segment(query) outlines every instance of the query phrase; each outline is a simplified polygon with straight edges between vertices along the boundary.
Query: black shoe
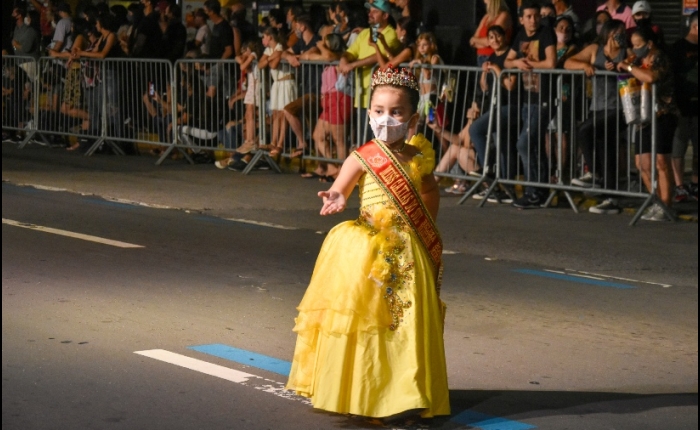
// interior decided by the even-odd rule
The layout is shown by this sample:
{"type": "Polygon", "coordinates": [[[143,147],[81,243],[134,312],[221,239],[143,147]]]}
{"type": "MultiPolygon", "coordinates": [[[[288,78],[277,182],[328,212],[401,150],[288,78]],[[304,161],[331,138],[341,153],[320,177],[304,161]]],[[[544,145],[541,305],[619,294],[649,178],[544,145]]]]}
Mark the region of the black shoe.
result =
{"type": "Polygon", "coordinates": [[[522,198],[518,199],[513,202],[513,206],[520,209],[532,209],[541,208],[544,203],[545,203],[543,198],[536,194],[531,195],[526,193],[522,198]]]}
{"type": "Polygon", "coordinates": [[[228,166],[228,170],[239,172],[243,172],[247,167],[248,163],[242,160],[234,161],[234,162],[228,166]]]}

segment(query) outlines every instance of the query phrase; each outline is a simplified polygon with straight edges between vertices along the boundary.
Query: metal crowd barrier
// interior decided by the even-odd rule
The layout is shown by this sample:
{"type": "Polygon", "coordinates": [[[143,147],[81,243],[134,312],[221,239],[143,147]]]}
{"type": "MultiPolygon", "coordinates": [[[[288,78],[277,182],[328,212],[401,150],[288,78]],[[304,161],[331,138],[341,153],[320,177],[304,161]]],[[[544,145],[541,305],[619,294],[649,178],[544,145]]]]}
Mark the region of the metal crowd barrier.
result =
{"type": "MultiPolygon", "coordinates": [[[[570,193],[586,193],[646,199],[631,223],[636,223],[645,209],[656,199],[657,179],[657,163],[652,163],[652,192],[647,191],[633,161],[636,149],[645,143],[639,129],[643,126],[651,127],[652,160],[656,159],[656,115],[651,115],[650,124],[627,126],[622,112],[617,83],[618,74],[599,72],[590,80],[583,73],[558,70],[537,70],[529,72],[507,70],[502,73],[517,77],[517,89],[510,92],[499,85],[494,112],[498,112],[495,129],[488,127],[488,135],[495,134],[494,145],[497,156],[485,162],[484,175],[461,200],[460,205],[484,185],[488,184],[487,197],[499,186],[512,187],[517,185],[526,187],[526,192],[547,194],[545,206],[549,206],[558,192],[563,192],[575,212],[578,210],[570,193]],[[608,100],[594,100],[596,94],[608,94],[608,100]],[[583,180],[587,172],[591,181],[583,180]]],[[[652,90],[652,106],[656,106],[656,86],[652,90]]]]}
{"type": "Polygon", "coordinates": [[[2,56],[2,125],[3,131],[24,132],[25,134],[19,147],[24,147],[33,137],[36,132],[37,118],[39,111],[39,100],[37,96],[40,83],[38,76],[38,65],[35,58],[23,56],[2,56]]]}
{"type": "MultiPolygon", "coordinates": [[[[88,156],[105,143],[119,154],[124,153],[118,143],[146,142],[164,147],[158,165],[176,149],[192,162],[188,154],[204,151],[234,152],[246,143],[253,143],[253,158],[244,173],[249,173],[260,160],[266,160],[275,170],[280,171],[271,153],[288,159],[298,157],[339,167],[352,149],[370,139],[359,73],[345,77],[337,71],[338,63],[302,62],[297,68],[283,62],[276,71],[255,68],[244,74],[235,61],[183,59],[173,66],[166,61],[143,61],[127,59],[60,61],[55,59],[5,56],[3,60],[3,129],[27,132],[21,147],[36,136],[48,144],[55,137],[75,136],[93,140],[88,156]]],[[[561,191],[576,212],[577,207],[570,194],[579,192],[645,199],[632,224],[636,223],[644,209],[657,200],[656,193],[647,191],[633,160],[643,135],[636,124],[628,127],[622,113],[616,73],[600,72],[588,79],[583,73],[560,70],[503,71],[517,80],[514,91],[507,91],[492,72],[485,78],[481,68],[430,66],[415,69],[421,83],[421,120],[417,129],[433,141],[439,161],[435,174],[475,183],[459,203],[486,189],[481,204],[499,187],[509,190],[518,185],[543,195],[547,207],[561,191]]],[[[656,114],[650,117],[652,160],[656,155],[656,114]]],[[[656,163],[652,163],[652,185],[655,192],[658,186],[656,163]]],[[[652,106],[656,106],[656,91],[653,87],[652,106]]]]}

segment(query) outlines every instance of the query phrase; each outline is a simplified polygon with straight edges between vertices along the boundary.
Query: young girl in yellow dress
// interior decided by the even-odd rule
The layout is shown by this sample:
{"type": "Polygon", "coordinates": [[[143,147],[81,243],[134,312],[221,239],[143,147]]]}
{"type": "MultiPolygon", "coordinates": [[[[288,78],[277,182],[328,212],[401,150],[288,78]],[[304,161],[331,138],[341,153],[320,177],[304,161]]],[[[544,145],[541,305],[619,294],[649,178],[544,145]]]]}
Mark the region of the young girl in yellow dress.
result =
{"type": "Polygon", "coordinates": [[[299,313],[294,330],[298,337],[287,388],[311,399],[315,408],[337,413],[377,418],[403,417],[414,414],[426,418],[450,414],[450,410],[443,336],[445,307],[439,296],[442,243],[435,224],[439,203],[439,192],[432,172],[435,165],[435,154],[430,143],[421,134],[405,141],[408,132],[418,121],[419,85],[414,75],[405,69],[378,70],[372,78],[372,94],[369,116],[376,139],[362,146],[347,159],[331,189],[318,195],[323,199],[322,216],[342,212],[353,189],[358,182],[361,205],[359,219],[339,224],[330,232],[321,249],[309,287],[298,309],[299,313]]]}

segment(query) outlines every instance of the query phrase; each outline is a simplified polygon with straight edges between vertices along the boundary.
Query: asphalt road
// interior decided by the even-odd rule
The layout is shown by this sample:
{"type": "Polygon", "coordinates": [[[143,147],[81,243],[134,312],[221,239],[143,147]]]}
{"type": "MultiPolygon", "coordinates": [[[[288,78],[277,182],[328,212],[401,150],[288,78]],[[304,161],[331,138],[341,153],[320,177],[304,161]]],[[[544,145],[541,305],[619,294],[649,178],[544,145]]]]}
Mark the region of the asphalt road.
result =
{"type": "MultiPolygon", "coordinates": [[[[304,429],[375,428],[361,420],[317,412],[306,403],[283,392],[284,364],[291,359],[294,345],[293,320],[326,230],[342,218],[319,219],[307,201],[290,192],[245,199],[237,208],[210,201],[210,210],[167,210],[144,207],[72,193],[47,191],[4,183],[2,191],[2,429],[304,429]],[[225,345],[239,352],[224,358],[191,349],[203,345],[225,345]],[[223,219],[254,219],[296,229],[282,229],[223,219]],[[141,246],[129,249],[92,241],[95,237],[141,246]],[[249,352],[274,359],[272,368],[259,356],[242,359],[249,352]],[[65,236],[74,232],[94,238],[65,236]]],[[[485,430],[694,429],[698,427],[698,349],[697,224],[645,226],[631,234],[623,218],[616,220],[566,214],[562,211],[515,214],[502,207],[470,212],[469,223],[464,223],[464,208],[445,207],[440,218],[447,249],[443,297],[449,307],[445,334],[453,416],[420,425],[438,429],[477,428],[485,430]],[[612,277],[582,274],[598,270],[612,277]]],[[[144,188],[161,186],[168,169],[156,174],[144,169],[102,195],[123,193],[145,202],[151,195],[144,188]],[[130,180],[144,187],[129,189],[130,180]]],[[[3,180],[45,181],[50,173],[38,170],[32,179],[20,161],[11,165],[3,147],[3,180]]],[[[182,189],[181,206],[193,208],[194,187],[172,182],[172,188],[182,189]]],[[[268,182],[268,175],[240,181],[241,187],[268,182]]],[[[54,185],[61,185],[65,165],[52,172],[54,185]]],[[[89,186],[97,189],[108,181],[93,180],[89,186]]],[[[86,181],[73,181],[75,187],[85,187],[86,181]]]]}

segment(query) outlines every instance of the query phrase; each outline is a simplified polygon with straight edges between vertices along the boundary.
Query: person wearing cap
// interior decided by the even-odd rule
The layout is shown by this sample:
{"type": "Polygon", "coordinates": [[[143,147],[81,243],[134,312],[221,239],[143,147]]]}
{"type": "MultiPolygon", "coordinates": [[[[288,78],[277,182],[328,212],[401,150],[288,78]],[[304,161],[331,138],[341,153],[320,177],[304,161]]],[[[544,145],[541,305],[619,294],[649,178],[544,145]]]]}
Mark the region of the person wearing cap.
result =
{"type": "Polygon", "coordinates": [[[610,14],[613,19],[619,20],[625,23],[627,29],[631,28],[636,27],[632,14],[632,9],[627,5],[626,5],[624,0],[608,0],[598,8],[597,11],[606,11],[610,14]]]}
{"type": "MultiPolygon", "coordinates": [[[[370,86],[373,67],[377,64],[376,51],[374,47],[370,46],[370,40],[374,31],[382,34],[391,51],[397,51],[401,45],[394,29],[388,24],[391,11],[391,4],[386,0],[374,0],[374,3],[365,3],[365,7],[369,10],[368,15],[371,28],[363,30],[341,58],[340,65],[340,72],[345,75],[357,70],[355,90],[355,107],[359,108],[362,121],[366,119],[370,98],[370,86]]],[[[380,44],[376,46],[385,55],[387,55],[384,44],[380,44]]],[[[369,127],[365,127],[365,137],[369,136],[369,127]]]]}
{"type": "Polygon", "coordinates": [[[637,1],[633,6],[632,11],[632,15],[635,25],[633,28],[628,28],[628,36],[630,39],[636,27],[648,27],[652,29],[656,35],[660,46],[665,46],[665,39],[662,28],[658,25],[653,24],[651,19],[652,9],[650,3],[647,1],[637,1]]]}
{"type": "Polygon", "coordinates": [[[72,44],[71,29],[72,25],[71,12],[71,7],[65,2],[61,2],[56,5],[56,10],[60,18],[56,26],[53,36],[53,40],[49,50],[58,53],[65,51],[70,50],[72,44]]]}

